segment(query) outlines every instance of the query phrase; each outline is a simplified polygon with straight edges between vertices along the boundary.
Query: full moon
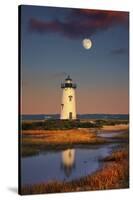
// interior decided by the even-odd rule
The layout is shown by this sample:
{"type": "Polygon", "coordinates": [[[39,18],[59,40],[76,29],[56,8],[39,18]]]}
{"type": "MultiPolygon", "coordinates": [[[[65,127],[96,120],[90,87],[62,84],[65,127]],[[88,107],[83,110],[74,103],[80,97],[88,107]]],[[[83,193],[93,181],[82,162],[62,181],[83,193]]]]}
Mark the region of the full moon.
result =
{"type": "Polygon", "coordinates": [[[83,39],[82,43],[84,48],[86,49],[90,49],[92,46],[92,41],[89,39],[83,39]]]}

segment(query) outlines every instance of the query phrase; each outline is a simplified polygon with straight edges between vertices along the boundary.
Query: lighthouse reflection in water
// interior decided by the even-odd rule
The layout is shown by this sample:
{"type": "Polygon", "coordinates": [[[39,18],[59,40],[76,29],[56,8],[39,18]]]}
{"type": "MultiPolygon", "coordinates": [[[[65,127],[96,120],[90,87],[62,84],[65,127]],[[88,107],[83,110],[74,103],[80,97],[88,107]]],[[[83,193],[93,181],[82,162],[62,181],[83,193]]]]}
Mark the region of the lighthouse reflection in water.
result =
{"type": "Polygon", "coordinates": [[[62,156],[61,167],[64,171],[65,174],[68,178],[70,176],[75,167],[75,150],[73,149],[66,149],[68,150],[64,150],[62,153],[62,156]]]}

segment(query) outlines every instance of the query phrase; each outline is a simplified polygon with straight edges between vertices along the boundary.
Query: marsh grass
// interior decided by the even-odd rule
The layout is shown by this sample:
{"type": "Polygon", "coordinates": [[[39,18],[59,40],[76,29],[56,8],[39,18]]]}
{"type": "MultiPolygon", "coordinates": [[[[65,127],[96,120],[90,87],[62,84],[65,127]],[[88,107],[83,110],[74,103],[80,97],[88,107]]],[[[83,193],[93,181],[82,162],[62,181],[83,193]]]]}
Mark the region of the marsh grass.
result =
{"type": "Polygon", "coordinates": [[[90,132],[86,132],[85,130],[77,130],[73,129],[75,130],[55,131],[40,131],[36,130],[28,131],[23,131],[21,138],[21,154],[22,156],[26,156],[33,155],[33,153],[37,154],[40,150],[51,150],[49,149],[57,150],[64,149],[67,147],[72,148],[73,145],[85,145],[89,143],[91,143],[97,140],[95,134],[90,132]]]}
{"type": "Polygon", "coordinates": [[[21,137],[21,155],[22,157],[26,156],[30,156],[38,154],[41,151],[47,150],[51,150],[51,149],[56,151],[59,150],[63,150],[67,148],[75,148],[80,146],[80,148],[88,148],[88,145],[100,145],[110,143],[128,143],[128,138],[129,136],[127,131],[124,133],[120,135],[114,137],[110,140],[107,138],[98,137],[95,129],[75,129],[71,130],[55,130],[51,131],[45,130],[39,131],[41,130],[27,130],[22,132],[21,137]]]}

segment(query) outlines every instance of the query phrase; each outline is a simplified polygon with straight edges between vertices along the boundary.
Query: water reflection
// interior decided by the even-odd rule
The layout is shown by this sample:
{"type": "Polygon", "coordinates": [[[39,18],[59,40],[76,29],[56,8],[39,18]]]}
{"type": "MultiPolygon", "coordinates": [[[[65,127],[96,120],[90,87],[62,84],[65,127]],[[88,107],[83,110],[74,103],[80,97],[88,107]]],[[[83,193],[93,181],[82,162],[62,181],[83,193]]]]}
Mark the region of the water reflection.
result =
{"type": "Polygon", "coordinates": [[[68,149],[64,151],[63,150],[62,154],[61,169],[63,169],[66,176],[69,177],[70,176],[72,172],[75,167],[75,149],[68,149]]]}
{"type": "Polygon", "coordinates": [[[109,155],[112,150],[118,146],[118,144],[108,144],[104,145],[89,145],[89,148],[83,148],[69,149],[57,151],[50,151],[40,152],[40,154],[33,156],[22,158],[21,165],[21,173],[22,185],[29,184],[36,184],[51,181],[51,180],[58,181],[68,181],[80,178],[84,176],[89,175],[99,169],[101,163],[99,163],[99,159],[103,158],[109,155]]]}

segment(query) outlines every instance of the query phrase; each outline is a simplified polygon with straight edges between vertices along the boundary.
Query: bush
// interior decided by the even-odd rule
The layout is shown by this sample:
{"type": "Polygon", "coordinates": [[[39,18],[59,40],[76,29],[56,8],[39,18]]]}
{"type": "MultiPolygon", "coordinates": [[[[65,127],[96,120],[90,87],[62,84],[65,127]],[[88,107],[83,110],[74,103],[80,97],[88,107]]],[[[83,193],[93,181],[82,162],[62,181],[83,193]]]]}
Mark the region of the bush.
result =
{"type": "Polygon", "coordinates": [[[86,128],[101,127],[101,125],[100,124],[96,124],[89,122],[80,122],[80,120],[60,120],[51,119],[47,120],[39,122],[33,122],[29,123],[23,122],[22,125],[22,130],[31,130],[29,129],[34,130],[67,130],[75,128],[86,128]]]}
{"type": "Polygon", "coordinates": [[[103,119],[92,121],[94,122],[86,121],[80,121],[79,119],[75,120],[68,120],[52,119],[48,119],[44,121],[40,121],[24,122],[22,124],[22,130],[67,130],[75,128],[100,128],[105,125],[113,125],[120,124],[125,123],[123,124],[128,124],[128,121],[118,120],[103,120],[103,119]]]}

